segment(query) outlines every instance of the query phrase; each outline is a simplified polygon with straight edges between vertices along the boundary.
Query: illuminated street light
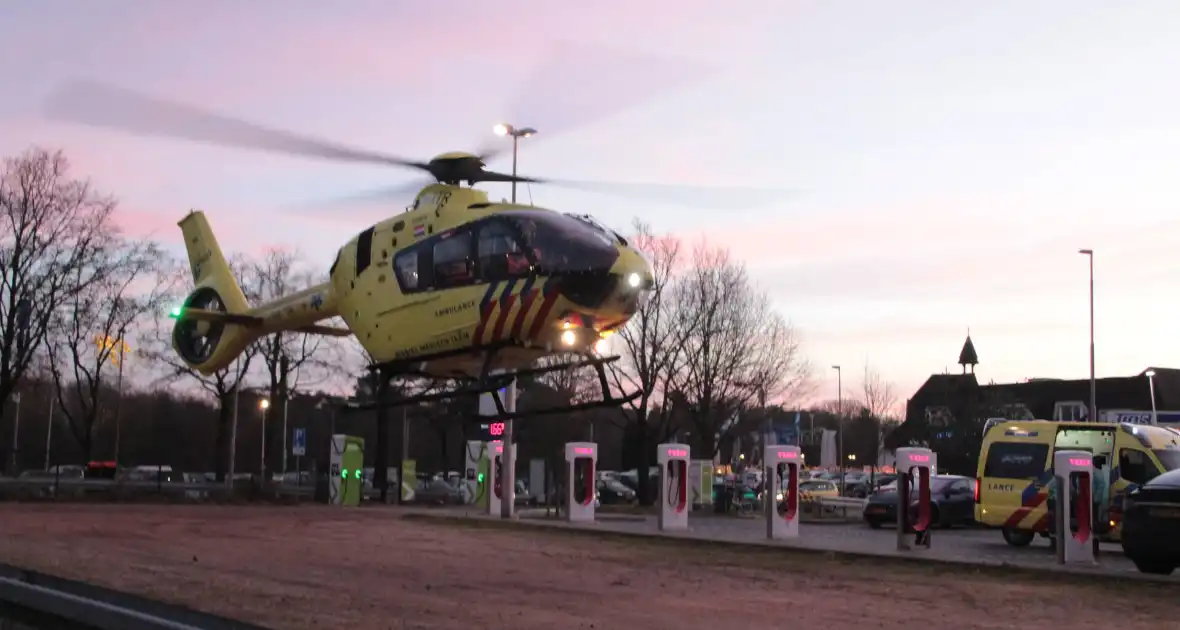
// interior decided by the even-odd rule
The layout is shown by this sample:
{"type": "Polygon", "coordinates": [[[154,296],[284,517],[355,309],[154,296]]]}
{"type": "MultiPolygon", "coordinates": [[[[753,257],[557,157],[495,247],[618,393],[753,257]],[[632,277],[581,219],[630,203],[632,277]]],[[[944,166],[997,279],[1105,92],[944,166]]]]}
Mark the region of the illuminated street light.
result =
{"type": "Polygon", "coordinates": [[[259,409],[264,411],[268,409],[270,405],[269,399],[264,398],[259,401],[259,409]]]}
{"type": "Polygon", "coordinates": [[[1158,425],[1157,409],[1154,391],[1154,380],[1155,372],[1153,369],[1149,369],[1144,373],[1148,379],[1149,387],[1149,394],[1151,398],[1151,405],[1152,415],[1151,424],[1154,426],[1158,425]]]}
{"type": "Polygon", "coordinates": [[[518,151],[519,139],[529,137],[538,133],[535,128],[528,127],[518,128],[510,124],[504,123],[499,123],[493,127],[493,131],[496,135],[503,136],[509,136],[513,139],[512,162],[512,169],[511,173],[514,181],[511,182],[511,199],[512,203],[516,204],[516,183],[515,179],[517,175],[518,151]]]}

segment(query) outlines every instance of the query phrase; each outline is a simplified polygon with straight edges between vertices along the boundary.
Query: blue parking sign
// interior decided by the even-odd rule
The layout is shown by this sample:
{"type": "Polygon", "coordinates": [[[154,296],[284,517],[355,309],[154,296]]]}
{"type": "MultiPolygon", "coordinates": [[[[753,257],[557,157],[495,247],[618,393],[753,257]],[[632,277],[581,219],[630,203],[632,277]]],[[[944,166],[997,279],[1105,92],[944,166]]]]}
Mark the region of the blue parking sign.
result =
{"type": "Polygon", "coordinates": [[[306,456],[306,429],[302,428],[295,428],[293,432],[292,447],[292,454],[296,456],[306,456]]]}

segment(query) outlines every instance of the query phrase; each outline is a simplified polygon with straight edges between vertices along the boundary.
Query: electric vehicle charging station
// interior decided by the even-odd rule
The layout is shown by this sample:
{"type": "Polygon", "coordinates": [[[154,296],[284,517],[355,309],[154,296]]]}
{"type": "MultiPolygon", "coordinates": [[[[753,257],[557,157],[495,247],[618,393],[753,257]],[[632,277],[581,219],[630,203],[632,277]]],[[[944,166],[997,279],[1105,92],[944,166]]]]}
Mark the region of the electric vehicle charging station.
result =
{"type": "Polygon", "coordinates": [[[465,501],[469,504],[477,504],[483,507],[487,498],[487,487],[486,480],[488,468],[488,459],[485,442],[478,440],[468,440],[466,443],[464,481],[468,494],[465,501]]]}
{"type": "Polygon", "coordinates": [[[667,443],[658,446],[657,459],[661,471],[660,484],[660,507],[658,525],[659,531],[688,530],[688,467],[690,456],[690,448],[687,444],[667,443]]]}
{"type": "Polygon", "coordinates": [[[1054,470],[1057,486],[1055,512],[1056,555],[1058,564],[1073,563],[1096,564],[1093,548],[1093,510],[1092,487],[1094,471],[1092,454],[1086,451],[1074,450],[1061,450],[1054,453],[1054,470]]]}
{"type": "Polygon", "coordinates": [[[486,448],[488,464],[486,483],[486,489],[488,516],[499,518],[502,514],[502,505],[504,494],[502,486],[503,472],[503,441],[489,441],[486,448]]]}
{"type": "Polygon", "coordinates": [[[928,549],[931,545],[930,531],[932,527],[931,519],[933,512],[931,489],[932,478],[937,465],[937,455],[931,449],[918,447],[909,447],[896,449],[897,493],[898,497],[897,512],[897,550],[911,550],[907,537],[911,530],[915,534],[914,546],[928,549]],[[910,507],[915,497],[917,501],[914,507],[915,518],[911,518],[910,507]]]}
{"type": "Polygon", "coordinates": [[[567,521],[572,523],[577,522],[594,522],[595,516],[597,445],[592,442],[572,442],[566,444],[565,452],[567,465],[566,488],[567,521]]]}
{"type": "Polygon", "coordinates": [[[330,453],[329,496],[329,504],[354,507],[360,504],[363,486],[364,448],[364,439],[356,436],[337,434],[332,436],[330,453]]]}
{"type": "Polygon", "coordinates": [[[765,510],[768,539],[790,539],[799,537],[799,505],[798,501],[800,468],[802,460],[802,453],[800,447],[784,445],[768,445],[764,447],[765,510]]]}

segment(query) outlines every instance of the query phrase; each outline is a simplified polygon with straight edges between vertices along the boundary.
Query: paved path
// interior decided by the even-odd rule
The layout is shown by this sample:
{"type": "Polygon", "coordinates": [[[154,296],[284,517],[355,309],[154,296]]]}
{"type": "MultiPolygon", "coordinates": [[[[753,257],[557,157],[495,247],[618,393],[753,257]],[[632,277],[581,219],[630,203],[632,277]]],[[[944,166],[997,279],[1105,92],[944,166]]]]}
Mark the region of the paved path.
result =
{"type": "MultiPolygon", "coordinates": [[[[801,524],[799,540],[790,542],[766,540],[764,519],[712,516],[689,517],[690,531],[683,533],[659,533],[655,517],[636,515],[622,517],[601,513],[598,522],[579,526],[526,512],[521,515],[520,523],[540,526],[667,536],[857,553],[885,556],[925,556],[939,560],[997,566],[1001,565],[1146,579],[1161,579],[1180,583],[1180,575],[1163,578],[1141,574],[1123,555],[1118,544],[1102,544],[1098,566],[1071,565],[1060,566],[1045,540],[1039,538],[1027,548],[1015,548],[1006,544],[998,531],[978,529],[934,530],[931,549],[901,552],[896,549],[896,528],[874,530],[862,523],[836,524],[801,524]]],[[[468,508],[421,511],[429,514],[486,519],[490,517],[468,508]]]]}

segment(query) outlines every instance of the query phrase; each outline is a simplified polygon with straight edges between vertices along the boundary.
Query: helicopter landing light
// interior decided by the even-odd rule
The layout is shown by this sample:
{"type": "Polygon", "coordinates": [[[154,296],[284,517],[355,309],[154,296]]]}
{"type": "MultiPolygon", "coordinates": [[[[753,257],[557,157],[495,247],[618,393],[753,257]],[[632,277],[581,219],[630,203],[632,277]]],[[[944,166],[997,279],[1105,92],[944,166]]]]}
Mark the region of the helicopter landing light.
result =
{"type": "Polygon", "coordinates": [[[594,352],[600,355],[605,355],[609,349],[607,339],[601,338],[596,341],[594,345],[594,352]]]}
{"type": "Polygon", "coordinates": [[[640,274],[632,272],[627,277],[627,282],[630,287],[634,288],[638,288],[642,281],[640,274]]]}
{"type": "Polygon", "coordinates": [[[562,333],[561,338],[562,343],[567,346],[573,346],[577,341],[577,335],[572,329],[567,329],[562,333]]]}

